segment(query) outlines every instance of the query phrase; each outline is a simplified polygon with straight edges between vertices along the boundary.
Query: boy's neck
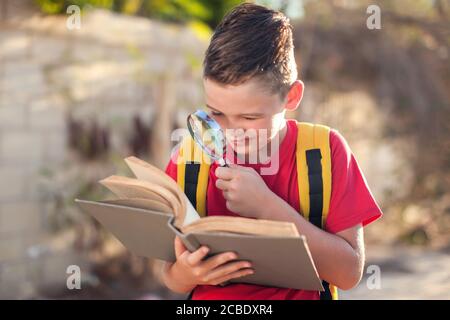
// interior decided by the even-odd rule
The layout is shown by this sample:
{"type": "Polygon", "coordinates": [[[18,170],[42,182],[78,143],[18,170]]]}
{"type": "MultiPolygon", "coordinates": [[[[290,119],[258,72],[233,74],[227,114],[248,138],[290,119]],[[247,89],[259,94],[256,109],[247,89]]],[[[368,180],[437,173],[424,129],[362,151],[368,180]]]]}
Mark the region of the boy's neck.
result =
{"type": "Polygon", "coordinates": [[[285,137],[287,133],[287,123],[286,119],[283,119],[282,125],[277,134],[279,135],[279,146],[281,145],[284,140],[285,137]]]}
{"type": "Polygon", "coordinates": [[[286,136],[287,132],[287,124],[286,119],[283,119],[282,123],[276,135],[269,142],[267,146],[268,154],[269,158],[270,157],[272,156],[271,152],[273,151],[276,153],[278,152],[279,148],[284,140],[286,136]],[[278,141],[278,147],[274,150],[272,150],[272,140],[273,142],[276,138],[278,141]]]}

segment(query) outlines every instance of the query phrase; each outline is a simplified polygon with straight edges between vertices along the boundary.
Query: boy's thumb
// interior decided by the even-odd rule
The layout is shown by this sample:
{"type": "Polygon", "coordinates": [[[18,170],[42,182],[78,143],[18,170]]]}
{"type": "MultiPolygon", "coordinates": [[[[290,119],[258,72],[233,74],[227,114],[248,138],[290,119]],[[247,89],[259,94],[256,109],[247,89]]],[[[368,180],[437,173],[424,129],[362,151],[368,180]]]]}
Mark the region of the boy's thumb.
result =
{"type": "Polygon", "coordinates": [[[176,236],[174,241],[175,253],[177,259],[181,254],[187,250],[187,249],[181,240],[178,236],[176,236]]]}
{"type": "Polygon", "coordinates": [[[232,168],[236,168],[240,167],[240,166],[234,163],[228,159],[225,160],[225,161],[228,167],[234,169],[232,168]]]}

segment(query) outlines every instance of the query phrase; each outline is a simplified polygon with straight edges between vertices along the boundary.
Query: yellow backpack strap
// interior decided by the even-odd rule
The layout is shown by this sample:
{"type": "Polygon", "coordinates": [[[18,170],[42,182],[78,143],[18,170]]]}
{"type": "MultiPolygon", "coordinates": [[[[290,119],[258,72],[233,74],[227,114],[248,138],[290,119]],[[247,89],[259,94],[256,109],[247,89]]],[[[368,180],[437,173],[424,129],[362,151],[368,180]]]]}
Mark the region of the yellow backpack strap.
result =
{"type": "Polygon", "coordinates": [[[177,183],[184,192],[189,200],[201,217],[206,216],[206,196],[208,183],[210,163],[211,165],[209,158],[196,145],[193,139],[189,136],[184,138],[181,144],[177,161],[177,183]]]}
{"type": "MultiPolygon", "coordinates": [[[[324,229],[326,220],[329,210],[331,195],[332,178],[331,165],[331,152],[329,140],[329,136],[330,128],[326,126],[301,122],[299,121],[296,154],[300,208],[300,212],[306,219],[319,228],[324,229]]],[[[325,291],[321,293],[321,299],[337,299],[337,288],[323,280],[325,291]]]]}
{"type": "Polygon", "coordinates": [[[331,161],[329,139],[330,127],[301,122],[298,125],[297,151],[296,154],[297,161],[298,183],[300,198],[300,209],[303,216],[319,228],[323,228],[328,214],[331,195],[331,161]]]}

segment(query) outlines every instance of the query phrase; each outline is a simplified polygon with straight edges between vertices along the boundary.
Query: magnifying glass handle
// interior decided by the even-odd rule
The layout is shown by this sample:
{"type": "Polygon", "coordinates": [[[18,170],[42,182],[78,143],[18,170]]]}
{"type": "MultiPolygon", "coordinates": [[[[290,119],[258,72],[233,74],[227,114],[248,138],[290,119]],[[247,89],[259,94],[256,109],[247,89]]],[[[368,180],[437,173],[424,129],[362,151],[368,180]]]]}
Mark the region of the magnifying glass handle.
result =
{"type": "Polygon", "coordinates": [[[225,160],[223,159],[225,158],[222,158],[218,159],[218,162],[221,167],[229,167],[225,160]]]}

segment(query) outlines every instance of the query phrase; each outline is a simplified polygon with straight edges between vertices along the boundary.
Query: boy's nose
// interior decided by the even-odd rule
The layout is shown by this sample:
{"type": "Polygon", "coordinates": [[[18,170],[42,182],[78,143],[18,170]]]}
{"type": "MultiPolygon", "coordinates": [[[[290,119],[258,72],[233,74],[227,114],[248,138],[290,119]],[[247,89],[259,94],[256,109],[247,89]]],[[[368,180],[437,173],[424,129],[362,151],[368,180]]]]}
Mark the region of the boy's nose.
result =
{"type": "Polygon", "coordinates": [[[245,130],[241,128],[227,128],[225,131],[225,133],[228,139],[235,140],[241,140],[245,135],[245,130]]]}

